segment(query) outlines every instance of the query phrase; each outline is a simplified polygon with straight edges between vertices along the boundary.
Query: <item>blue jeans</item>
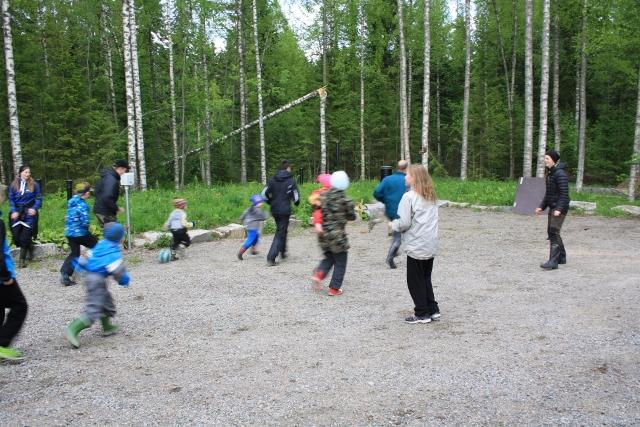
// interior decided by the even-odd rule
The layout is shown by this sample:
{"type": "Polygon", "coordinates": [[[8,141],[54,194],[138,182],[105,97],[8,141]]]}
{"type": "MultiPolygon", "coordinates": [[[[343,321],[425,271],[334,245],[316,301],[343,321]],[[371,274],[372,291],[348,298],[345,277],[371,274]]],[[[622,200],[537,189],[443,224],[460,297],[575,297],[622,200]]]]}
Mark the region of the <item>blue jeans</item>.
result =
{"type": "Polygon", "coordinates": [[[258,230],[256,229],[248,229],[247,232],[247,237],[243,244],[242,243],[242,248],[246,250],[247,249],[253,246],[257,245],[260,235],[258,230]]]}

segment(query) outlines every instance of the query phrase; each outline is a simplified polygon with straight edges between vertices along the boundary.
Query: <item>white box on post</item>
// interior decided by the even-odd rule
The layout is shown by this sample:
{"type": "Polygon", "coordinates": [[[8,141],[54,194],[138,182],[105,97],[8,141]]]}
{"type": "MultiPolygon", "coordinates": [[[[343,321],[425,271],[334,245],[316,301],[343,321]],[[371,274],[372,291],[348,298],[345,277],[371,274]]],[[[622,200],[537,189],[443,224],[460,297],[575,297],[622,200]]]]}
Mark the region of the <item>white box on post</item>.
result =
{"type": "Polygon", "coordinates": [[[127,172],[122,175],[120,179],[120,184],[124,186],[133,186],[135,183],[135,177],[133,172],[127,172]]]}

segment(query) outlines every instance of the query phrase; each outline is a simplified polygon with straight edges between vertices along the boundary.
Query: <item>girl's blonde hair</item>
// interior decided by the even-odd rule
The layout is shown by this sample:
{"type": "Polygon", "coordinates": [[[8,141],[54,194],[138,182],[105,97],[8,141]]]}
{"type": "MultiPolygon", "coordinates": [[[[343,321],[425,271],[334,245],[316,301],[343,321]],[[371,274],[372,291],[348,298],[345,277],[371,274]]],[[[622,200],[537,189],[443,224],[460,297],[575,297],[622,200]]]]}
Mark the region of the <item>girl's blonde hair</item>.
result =
{"type": "Polygon", "coordinates": [[[420,164],[413,164],[408,167],[407,173],[412,177],[413,181],[414,191],[429,202],[436,203],[436,194],[431,177],[425,168],[420,164]]]}

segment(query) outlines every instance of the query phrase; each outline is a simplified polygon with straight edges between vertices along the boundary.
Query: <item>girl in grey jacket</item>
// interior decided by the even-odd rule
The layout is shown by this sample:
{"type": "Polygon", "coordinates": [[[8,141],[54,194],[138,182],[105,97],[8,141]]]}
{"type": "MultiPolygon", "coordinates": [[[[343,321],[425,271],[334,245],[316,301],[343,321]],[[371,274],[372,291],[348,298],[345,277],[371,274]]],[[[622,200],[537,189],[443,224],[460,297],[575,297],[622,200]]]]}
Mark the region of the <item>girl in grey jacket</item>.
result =
{"type": "Polygon", "coordinates": [[[438,226],[438,208],[436,204],[436,196],[432,181],[426,169],[422,165],[417,164],[409,166],[405,179],[411,190],[403,195],[398,208],[398,218],[390,223],[392,230],[402,233],[402,240],[407,256],[407,282],[410,294],[415,305],[414,315],[406,318],[405,322],[413,324],[420,323],[428,323],[439,318],[440,314],[439,308],[434,296],[431,278],[434,256],[436,255],[438,226]]]}

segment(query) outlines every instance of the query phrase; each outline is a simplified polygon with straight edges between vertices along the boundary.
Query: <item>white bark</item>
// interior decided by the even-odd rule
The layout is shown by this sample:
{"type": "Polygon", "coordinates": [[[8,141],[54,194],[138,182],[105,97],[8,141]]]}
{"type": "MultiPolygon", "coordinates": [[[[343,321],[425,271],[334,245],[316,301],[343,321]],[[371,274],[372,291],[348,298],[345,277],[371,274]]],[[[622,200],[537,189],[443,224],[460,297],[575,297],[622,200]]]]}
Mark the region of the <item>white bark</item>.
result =
{"type": "Polygon", "coordinates": [[[467,176],[468,135],[468,123],[469,119],[468,115],[469,109],[470,85],[471,50],[471,39],[470,34],[471,30],[470,9],[470,0],[465,0],[465,70],[464,91],[463,112],[461,162],[461,167],[460,176],[461,180],[466,180],[467,176]]]}
{"type": "Polygon", "coordinates": [[[365,181],[365,143],[364,124],[365,102],[364,77],[365,55],[364,51],[365,37],[365,28],[364,5],[363,0],[361,0],[359,4],[359,16],[360,38],[359,52],[360,58],[359,57],[360,73],[360,179],[365,181]]]}
{"type": "Polygon", "coordinates": [[[321,173],[327,173],[327,155],[326,132],[325,116],[326,108],[326,91],[324,87],[319,90],[320,102],[320,136],[321,158],[321,173]]]}
{"type": "Polygon", "coordinates": [[[554,149],[558,152],[560,152],[561,146],[561,126],[560,121],[559,98],[559,76],[560,70],[559,66],[560,62],[559,24],[559,16],[556,14],[554,22],[554,60],[553,83],[553,96],[552,100],[554,136],[554,149]]]}
{"type": "Polygon", "coordinates": [[[526,0],[525,3],[525,115],[523,167],[523,177],[532,177],[532,153],[533,131],[533,54],[532,28],[533,0],[526,0]]]}
{"type": "Polygon", "coordinates": [[[133,69],[130,45],[131,41],[130,11],[129,0],[123,0],[123,45],[124,59],[125,87],[127,114],[128,146],[128,162],[130,166],[130,171],[137,177],[137,165],[135,111],[135,97],[133,77],[133,69]]]}
{"type": "Polygon", "coordinates": [[[109,82],[110,96],[114,125],[117,125],[118,121],[117,116],[117,110],[113,74],[113,68],[111,48],[109,38],[110,28],[108,24],[108,20],[109,10],[107,4],[103,1],[101,5],[101,14],[102,36],[102,42],[107,64],[106,73],[109,82]]]}
{"type": "Polygon", "coordinates": [[[548,110],[549,74],[549,59],[550,13],[550,0],[543,0],[543,24],[541,62],[541,76],[540,99],[540,108],[538,152],[537,167],[537,171],[536,176],[540,178],[544,177],[545,170],[544,157],[547,150],[548,110]]]}
{"type": "MultiPolygon", "coordinates": [[[[246,101],[245,64],[245,50],[243,29],[242,25],[243,17],[242,0],[238,0],[237,7],[237,25],[238,39],[237,43],[238,47],[239,69],[239,86],[240,108],[240,127],[243,128],[246,124],[246,117],[247,105],[246,101]]],[[[244,184],[247,182],[247,169],[246,146],[246,131],[241,131],[240,136],[241,172],[241,183],[244,184]]]]}
{"type": "Polygon", "coordinates": [[[583,0],[582,19],[581,59],[580,62],[580,114],[579,138],[578,145],[578,161],[576,181],[576,191],[581,192],[583,185],[586,141],[586,81],[587,59],[586,54],[587,32],[587,0],[583,0]]]}
{"type": "Polygon", "coordinates": [[[512,19],[512,33],[511,35],[512,41],[511,76],[510,85],[510,92],[512,105],[510,125],[510,131],[511,137],[509,155],[509,177],[513,179],[515,176],[515,129],[513,108],[515,89],[515,84],[517,56],[517,5],[516,0],[512,0],[512,11],[511,15],[512,19]]]}
{"type": "Polygon", "coordinates": [[[327,62],[328,38],[328,28],[327,5],[327,0],[323,0],[321,13],[322,17],[322,38],[321,42],[322,46],[322,64],[323,88],[328,84],[328,66],[327,62]]]}
{"type": "Polygon", "coordinates": [[[170,92],[171,114],[172,144],[173,149],[174,167],[174,183],[176,191],[180,189],[180,167],[178,159],[177,123],[176,116],[175,87],[174,62],[173,43],[172,39],[168,39],[169,63],[170,92]]]}
{"type": "Polygon", "coordinates": [[[139,166],[138,172],[139,176],[139,187],[142,191],[146,191],[147,187],[146,170],[143,130],[142,117],[142,99],[140,87],[140,82],[138,58],[137,37],[137,27],[135,17],[135,0],[129,0],[129,14],[130,36],[131,56],[133,75],[134,105],[135,111],[135,121],[137,154],[137,158],[139,166]]]}
{"type": "Polygon", "coordinates": [[[397,0],[398,31],[399,33],[399,58],[400,64],[399,77],[399,92],[400,114],[400,136],[401,148],[400,157],[404,158],[408,151],[408,128],[407,105],[407,101],[406,97],[407,93],[407,87],[406,78],[407,74],[406,57],[404,33],[403,4],[403,0],[397,0]]]}
{"type": "Polygon", "coordinates": [[[264,186],[266,183],[266,154],[264,133],[263,112],[262,89],[262,85],[261,66],[259,45],[258,32],[257,11],[256,0],[252,0],[253,18],[253,27],[256,63],[257,85],[258,106],[259,118],[260,155],[261,165],[261,182],[264,186]]]}
{"type": "Polygon", "coordinates": [[[631,201],[635,200],[636,196],[637,181],[640,170],[640,70],[639,68],[638,79],[638,86],[637,107],[635,129],[633,154],[630,171],[630,175],[628,193],[628,200],[631,201]]]}
{"type": "Polygon", "coordinates": [[[13,169],[16,174],[22,163],[22,158],[19,128],[18,111],[14,67],[11,24],[11,15],[9,9],[9,0],[2,0],[3,29],[4,39],[5,68],[7,83],[7,96],[9,123],[12,151],[13,169]]]}
{"type": "MultiPolygon", "coordinates": [[[[203,77],[205,89],[205,100],[204,104],[205,108],[204,122],[205,130],[205,142],[204,177],[204,181],[207,186],[210,187],[212,182],[211,179],[211,112],[209,104],[211,99],[209,82],[208,61],[206,50],[207,43],[203,41],[202,63],[203,61],[203,77]]],[[[205,41],[206,39],[206,16],[202,15],[201,22],[202,36],[205,41]]]]}
{"type": "Polygon", "coordinates": [[[429,151],[429,126],[430,104],[430,22],[429,18],[430,14],[430,0],[424,0],[423,31],[424,46],[423,51],[423,101],[422,105],[423,109],[422,114],[422,157],[421,161],[423,166],[428,170],[429,151]]]}

